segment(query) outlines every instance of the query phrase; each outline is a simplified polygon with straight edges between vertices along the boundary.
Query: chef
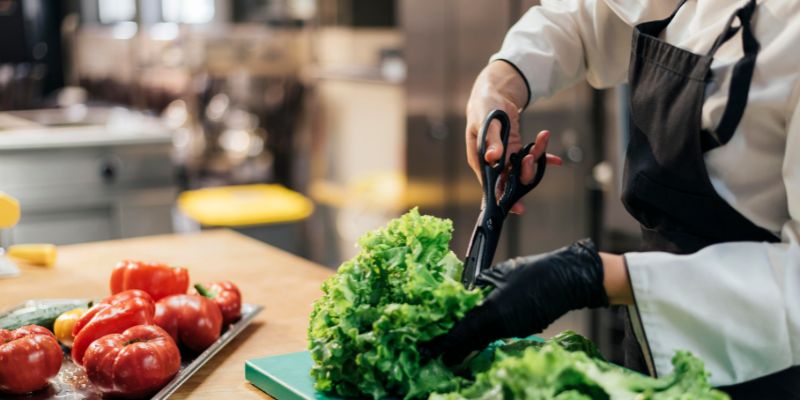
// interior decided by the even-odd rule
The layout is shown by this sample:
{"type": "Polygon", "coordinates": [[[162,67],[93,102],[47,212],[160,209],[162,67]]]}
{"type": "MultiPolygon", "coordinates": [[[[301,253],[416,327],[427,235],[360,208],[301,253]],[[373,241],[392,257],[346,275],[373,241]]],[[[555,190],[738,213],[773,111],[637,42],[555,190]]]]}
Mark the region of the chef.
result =
{"type": "MultiPolygon", "coordinates": [[[[543,0],[541,6],[531,8],[508,33],[502,47],[476,79],[467,107],[467,150],[470,166],[478,173],[477,135],[484,118],[492,109],[503,109],[513,120],[508,154],[520,148],[519,114],[528,104],[547,97],[583,79],[599,89],[627,82],[630,87],[630,136],[625,165],[622,204],[641,223],[642,250],[621,255],[598,252],[591,240],[583,240],[553,252],[508,260],[482,273],[477,283],[494,288],[484,301],[433,346],[450,363],[498,338],[536,334],[569,310],[628,304],[629,330],[625,343],[626,366],[661,377],[671,372],[671,358],[677,350],[688,350],[704,360],[712,383],[738,399],[800,399],[800,114],[800,2],[785,0],[543,0]]],[[[532,179],[536,158],[544,155],[550,133],[543,130],[523,164],[523,180],[532,179]]],[[[502,154],[498,125],[490,127],[485,160],[493,164],[502,154]]],[[[547,154],[549,164],[561,164],[557,157],[547,154]]]]}

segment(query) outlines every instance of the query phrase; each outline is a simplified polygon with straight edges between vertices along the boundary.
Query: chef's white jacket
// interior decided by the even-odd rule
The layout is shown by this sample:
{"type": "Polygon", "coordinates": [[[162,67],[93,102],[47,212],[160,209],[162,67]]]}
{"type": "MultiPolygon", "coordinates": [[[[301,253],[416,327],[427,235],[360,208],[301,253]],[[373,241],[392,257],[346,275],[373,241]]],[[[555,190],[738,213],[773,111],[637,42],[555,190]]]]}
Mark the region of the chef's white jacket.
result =
{"type": "MultiPolygon", "coordinates": [[[[761,45],[744,117],[730,142],[705,154],[705,163],[714,187],[720,196],[749,220],[780,237],[781,243],[740,242],[711,245],[692,255],[675,255],[662,252],[625,253],[636,304],[632,315],[652,373],[663,376],[673,370],[670,361],[676,350],[687,349],[704,360],[714,385],[726,385],[750,380],[800,364],[800,116],[798,75],[800,71],[800,0],[759,0],[753,20],[755,35],[761,45]]],[[[542,0],[542,5],[530,9],[508,33],[500,50],[492,59],[503,59],[516,66],[528,83],[532,103],[584,79],[596,88],[606,88],[626,81],[633,25],[667,17],[677,6],[678,0],[542,0]]],[[[662,35],[661,40],[696,53],[706,53],[734,11],[747,0],[688,0],[662,35]]],[[[701,120],[704,128],[716,127],[727,101],[731,66],[742,56],[740,33],[717,50],[712,67],[716,82],[707,85],[701,120]]]]}

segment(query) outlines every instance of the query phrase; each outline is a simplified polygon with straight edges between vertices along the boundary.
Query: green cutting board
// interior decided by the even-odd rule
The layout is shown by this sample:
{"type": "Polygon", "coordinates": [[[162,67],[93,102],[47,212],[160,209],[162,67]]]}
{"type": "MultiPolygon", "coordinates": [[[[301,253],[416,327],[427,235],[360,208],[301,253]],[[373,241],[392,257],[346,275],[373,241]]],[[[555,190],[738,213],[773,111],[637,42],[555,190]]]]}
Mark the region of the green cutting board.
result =
{"type": "Polygon", "coordinates": [[[336,399],[315,391],[313,387],[313,380],[310,374],[312,360],[309,351],[298,352],[247,360],[245,364],[245,378],[252,384],[271,396],[279,400],[315,400],[336,399]]]}
{"type": "MultiPolygon", "coordinates": [[[[313,363],[309,351],[298,352],[247,360],[245,364],[245,378],[252,384],[271,396],[279,400],[334,400],[339,398],[327,396],[314,390],[313,386],[314,382],[309,373],[313,363]]],[[[531,336],[526,339],[544,341],[540,337],[531,336]]],[[[500,345],[503,341],[498,341],[494,343],[500,345]]]]}

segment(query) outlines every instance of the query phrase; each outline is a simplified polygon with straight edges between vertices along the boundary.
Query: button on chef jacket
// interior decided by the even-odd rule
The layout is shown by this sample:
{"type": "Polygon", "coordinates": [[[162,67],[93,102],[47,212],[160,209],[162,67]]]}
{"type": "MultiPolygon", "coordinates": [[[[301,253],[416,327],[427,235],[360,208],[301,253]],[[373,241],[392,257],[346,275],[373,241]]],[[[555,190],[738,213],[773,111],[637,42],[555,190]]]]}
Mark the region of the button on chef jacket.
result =
{"type": "MultiPolygon", "coordinates": [[[[730,142],[706,153],[704,157],[710,180],[718,194],[743,216],[782,239],[779,243],[741,242],[714,244],[688,256],[657,252],[636,252],[624,254],[637,304],[631,308],[636,333],[652,372],[659,377],[672,372],[671,359],[676,350],[687,349],[705,361],[712,385],[721,386],[747,381],[800,364],[800,107],[797,102],[800,95],[800,1],[759,0],[753,21],[755,37],[761,43],[745,113],[730,142]]],[[[626,82],[633,25],[667,17],[676,9],[679,0],[542,0],[542,5],[531,9],[510,29],[499,52],[491,58],[511,63],[524,75],[532,103],[584,79],[597,88],[605,88],[626,82]]],[[[695,53],[706,54],[724,28],[728,18],[747,0],[688,0],[662,34],[661,40],[695,53]]],[[[712,129],[718,125],[727,101],[732,66],[742,57],[741,32],[718,49],[711,66],[713,77],[706,89],[702,113],[702,128],[712,129]]]]}

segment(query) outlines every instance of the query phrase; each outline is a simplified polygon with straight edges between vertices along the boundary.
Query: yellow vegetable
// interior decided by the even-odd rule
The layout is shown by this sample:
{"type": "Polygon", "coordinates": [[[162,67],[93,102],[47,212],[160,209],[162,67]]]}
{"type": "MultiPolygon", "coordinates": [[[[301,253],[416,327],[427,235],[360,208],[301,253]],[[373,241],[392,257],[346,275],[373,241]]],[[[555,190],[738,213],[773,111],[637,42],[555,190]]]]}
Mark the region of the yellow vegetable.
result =
{"type": "Polygon", "coordinates": [[[87,308],[76,308],[62,313],[55,321],[53,330],[55,335],[59,342],[68,347],[71,347],[74,339],[72,332],[74,326],[81,317],[87,312],[87,308]]]}
{"type": "Polygon", "coordinates": [[[49,244],[22,244],[18,245],[11,245],[6,253],[11,257],[22,260],[31,264],[48,267],[53,266],[55,263],[57,252],[56,246],[49,244]]]}

